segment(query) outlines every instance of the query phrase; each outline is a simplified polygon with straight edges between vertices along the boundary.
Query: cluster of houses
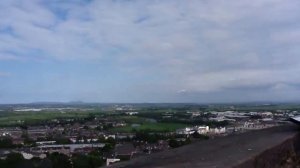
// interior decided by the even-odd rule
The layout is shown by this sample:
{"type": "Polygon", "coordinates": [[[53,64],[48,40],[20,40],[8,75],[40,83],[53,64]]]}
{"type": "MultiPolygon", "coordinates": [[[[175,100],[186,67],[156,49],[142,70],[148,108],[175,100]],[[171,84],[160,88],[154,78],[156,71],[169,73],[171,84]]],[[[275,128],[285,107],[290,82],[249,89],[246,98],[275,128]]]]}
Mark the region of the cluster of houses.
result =
{"type": "Polygon", "coordinates": [[[183,135],[190,135],[196,132],[199,134],[221,134],[226,133],[226,129],[225,127],[213,128],[209,128],[209,126],[195,126],[193,127],[187,127],[182,129],[178,129],[176,130],[176,134],[183,135]]]}
{"type": "Polygon", "coordinates": [[[264,122],[264,123],[257,121],[246,121],[242,127],[243,129],[250,130],[262,129],[271,127],[276,125],[276,123],[272,123],[264,122]]]}
{"type": "Polygon", "coordinates": [[[102,148],[106,145],[103,143],[93,143],[89,144],[58,144],[40,145],[36,147],[31,148],[32,151],[42,153],[50,153],[57,152],[69,155],[73,153],[88,153],[98,148],[102,148]]]}

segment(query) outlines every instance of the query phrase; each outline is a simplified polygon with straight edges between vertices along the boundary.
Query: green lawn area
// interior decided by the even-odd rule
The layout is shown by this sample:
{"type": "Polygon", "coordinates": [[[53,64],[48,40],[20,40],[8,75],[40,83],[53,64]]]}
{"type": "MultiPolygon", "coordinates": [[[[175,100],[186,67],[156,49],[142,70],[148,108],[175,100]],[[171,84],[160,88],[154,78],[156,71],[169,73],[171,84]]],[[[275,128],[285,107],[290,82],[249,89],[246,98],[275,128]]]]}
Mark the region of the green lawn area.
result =
{"type": "Polygon", "coordinates": [[[135,130],[149,130],[155,132],[166,132],[175,131],[176,129],[183,128],[187,126],[189,126],[188,125],[177,123],[144,123],[137,127],[133,127],[130,125],[128,125],[124,127],[112,128],[111,131],[116,132],[133,132],[135,130]]]}

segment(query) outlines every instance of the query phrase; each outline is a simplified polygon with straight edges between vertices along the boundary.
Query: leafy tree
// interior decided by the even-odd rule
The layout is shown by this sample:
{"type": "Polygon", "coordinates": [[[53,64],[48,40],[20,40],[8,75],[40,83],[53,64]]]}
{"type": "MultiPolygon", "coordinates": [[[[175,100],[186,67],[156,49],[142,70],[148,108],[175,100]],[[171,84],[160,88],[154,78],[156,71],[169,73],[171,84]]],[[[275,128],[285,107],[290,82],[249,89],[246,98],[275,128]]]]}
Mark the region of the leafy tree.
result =
{"type": "Polygon", "coordinates": [[[68,144],[72,142],[67,138],[64,137],[61,137],[53,139],[55,140],[57,144],[68,144]]]}
{"type": "Polygon", "coordinates": [[[191,143],[191,140],[188,138],[187,137],[184,141],[180,140],[177,140],[173,138],[169,140],[169,146],[173,148],[176,148],[187,144],[191,143]]]}
{"type": "Polygon", "coordinates": [[[28,128],[28,126],[23,124],[22,126],[21,124],[20,128],[23,130],[27,130],[28,128]]]}
{"type": "Polygon", "coordinates": [[[75,155],[72,157],[73,167],[76,168],[90,168],[89,161],[88,157],[84,155],[75,155]]]}
{"type": "Polygon", "coordinates": [[[116,140],[114,138],[110,137],[106,139],[106,143],[107,143],[113,146],[113,148],[116,144],[116,140]]]}
{"type": "Polygon", "coordinates": [[[90,155],[91,154],[87,155],[83,155],[77,154],[72,157],[73,165],[74,168],[94,168],[99,167],[104,164],[103,163],[102,156],[98,155],[100,156],[90,155]]]}
{"type": "Polygon", "coordinates": [[[0,148],[10,148],[14,147],[14,146],[11,139],[7,137],[3,138],[1,138],[0,141],[0,148]]]}
{"type": "Polygon", "coordinates": [[[57,152],[55,152],[51,154],[48,157],[51,161],[54,168],[70,168],[72,167],[71,164],[70,160],[68,156],[57,152]]]}
{"type": "Polygon", "coordinates": [[[9,154],[8,154],[6,159],[3,164],[3,167],[8,168],[21,168],[22,164],[23,163],[25,159],[23,158],[22,154],[18,153],[11,153],[9,154]]]}
{"type": "Polygon", "coordinates": [[[209,137],[205,135],[199,134],[196,130],[192,135],[193,138],[200,139],[209,139],[209,137]]]}
{"type": "Polygon", "coordinates": [[[103,143],[107,142],[106,141],[105,137],[103,136],[99,136],[98,138],[98,142],[103,143]]]}
{"type": "Polygon", "coordinates": [[[105,144],[105,145],[102,149],[103,152],[109,152],[113,149],[115,148],[110,144],[105,144]]]}
{"type": "Polygon", "coordinates": [[[103,129],[103,127],[99,125],[99,127],[98,125],[95,129],[99,131],[102,131],[103,129]]]}
{"type": "Polygon", "coordinates": [[[151,130],[145,130],[143,131],[137,131],[136,133],[135,140],[144,141],[146,141],[150,143],[157,143],[159,139],[160,140],[165,139],[168,137],[159,134],[151,133],[150,134],[151,130]]]}
{"type": "Polygon", "coordinates": [[[175,139],[170,139],[169,142],[169,146],[173,148],[176,148],[181,146],[182,144],[175,139]]]}
{"type": "Polygon", "coordinates": [[[101,155],[97,156],[93,155],[88,155],[89,161],[90,164],[92,168],[94,168],[102,166],[104,162],[101,155]]]}
{"type": "Polygon", "coordinates": [[[103,130],[108,130],[114,127],[113,126],[113,125],[114,124],[111,123],[103,125],[103,130]]]}
{"type": "Polygon", "coordinates": [[[94,156],[96,156],[99,157],[97,156],[102,157],[103,153],[99,150],[94,150],[90,152],[89,155],[94,156]]]}

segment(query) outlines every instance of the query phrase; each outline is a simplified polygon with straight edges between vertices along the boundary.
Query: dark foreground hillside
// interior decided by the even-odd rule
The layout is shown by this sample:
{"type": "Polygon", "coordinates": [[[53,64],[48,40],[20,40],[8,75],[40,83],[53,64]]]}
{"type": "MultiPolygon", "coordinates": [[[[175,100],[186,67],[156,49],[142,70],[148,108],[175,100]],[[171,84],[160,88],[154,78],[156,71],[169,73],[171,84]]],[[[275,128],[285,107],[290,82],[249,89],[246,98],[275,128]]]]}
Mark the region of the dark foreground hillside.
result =
{"type": "Polygon", "coordinates": [[[245,168],[260,167],[268,167],[272,168],[281,167],[295,167],[299,166],[300,138],[298,134],[299,128],[294,125],[287,125],[258,131],[253,131],[242,134],[229,136],[196,143],[179,148],[139,158],[134,159],[128,162],[119,163],[109,167],[115,167],[130,168],[167,167],[172,168],[176,167],[180,168],[184,167],[188,168],[193,167],[221,168],[228,167],[245,168]]]}

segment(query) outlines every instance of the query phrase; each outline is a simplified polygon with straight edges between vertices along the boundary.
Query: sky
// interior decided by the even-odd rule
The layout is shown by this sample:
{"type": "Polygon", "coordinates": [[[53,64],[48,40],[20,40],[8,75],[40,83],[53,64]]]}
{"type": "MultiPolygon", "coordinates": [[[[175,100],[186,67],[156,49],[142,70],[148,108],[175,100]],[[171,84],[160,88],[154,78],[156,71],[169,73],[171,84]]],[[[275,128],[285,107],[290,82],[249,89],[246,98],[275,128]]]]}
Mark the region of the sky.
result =
{"type": "Polygon", "coordinates": [[[205,103],[232,102],[275,101],[285,102],[300,101],[300,0],[253,0],[249,1],[231,0],[95,0],[0,0],[0,103],[22,103],[50,101],[55,102],[81,101],[88,102],[182,102],[205,103]]]}

